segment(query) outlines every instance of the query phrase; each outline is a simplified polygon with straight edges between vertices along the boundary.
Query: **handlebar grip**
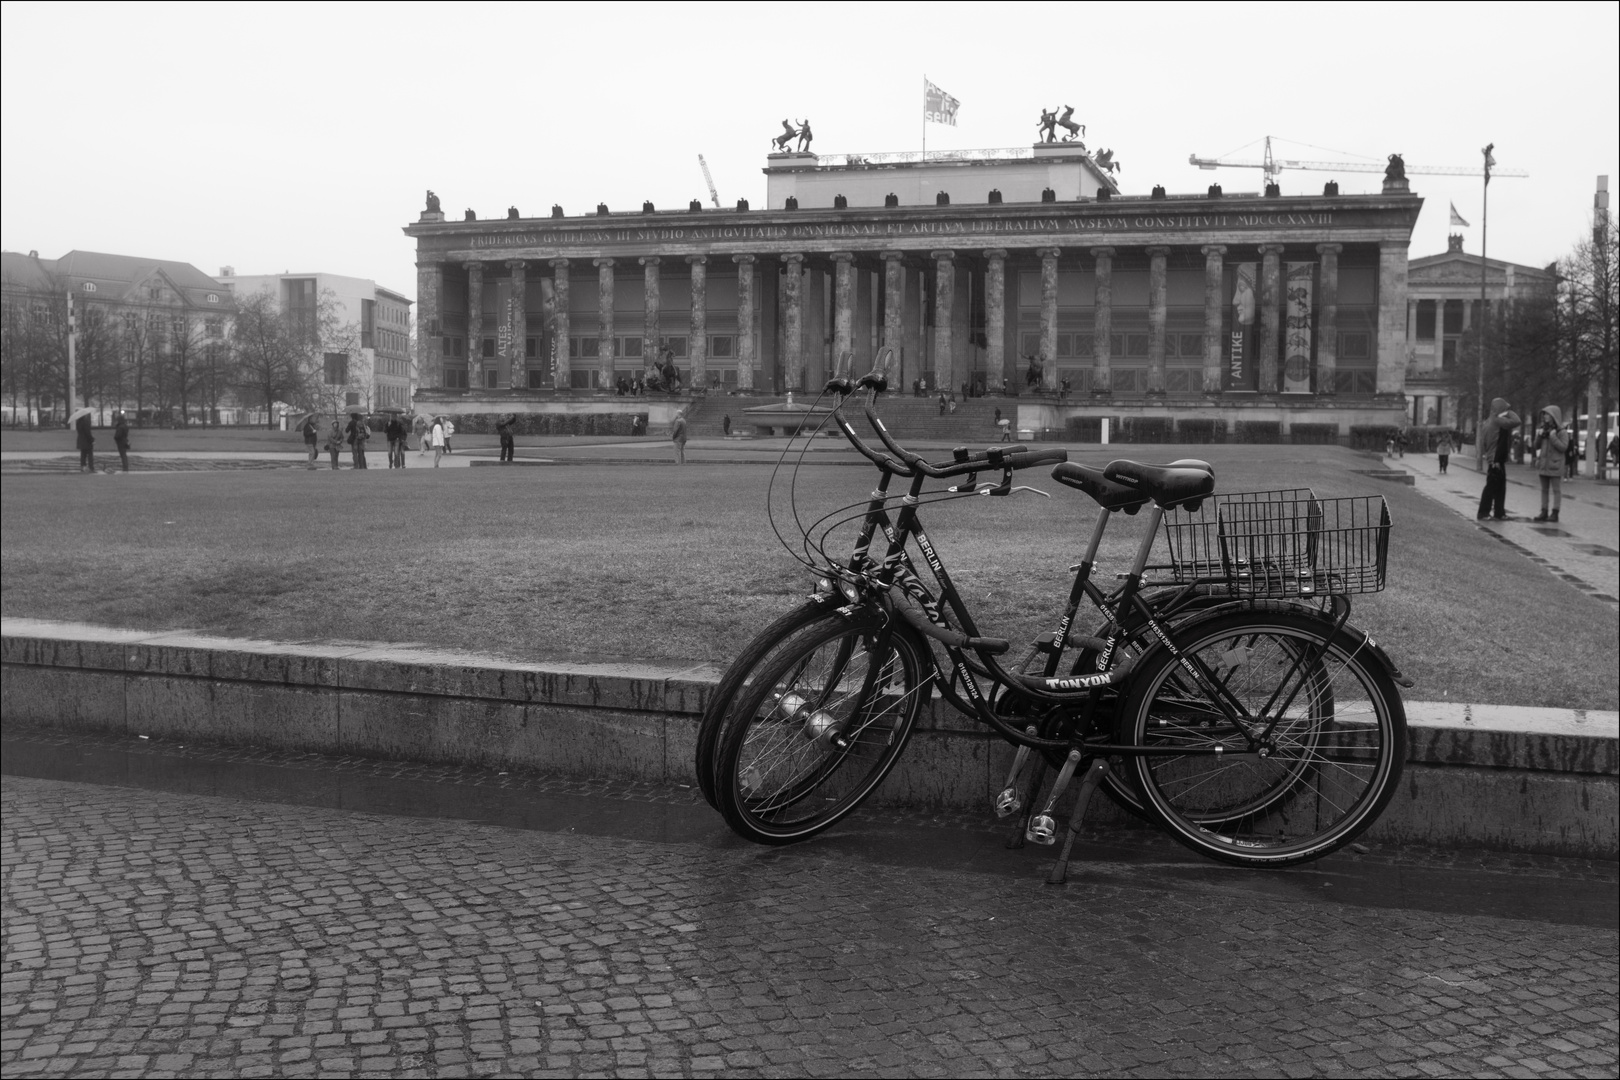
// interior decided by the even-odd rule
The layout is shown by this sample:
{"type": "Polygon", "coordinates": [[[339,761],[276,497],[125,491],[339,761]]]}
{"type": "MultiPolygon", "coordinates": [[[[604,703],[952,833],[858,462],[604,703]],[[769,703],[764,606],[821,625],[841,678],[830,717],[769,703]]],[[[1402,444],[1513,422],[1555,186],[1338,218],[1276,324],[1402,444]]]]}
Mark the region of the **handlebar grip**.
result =
{"type": "Polygon", "coordinates": [[[1050,463],[1055,464],[1067,461],[1067,450],[1062,447],[1045,447],[1037,450],[1021,446],[1004,450],[998,447],[991,448],[987,453],[987,462],[992,469],[1004,467],[1020,470],[1050,463]]]}

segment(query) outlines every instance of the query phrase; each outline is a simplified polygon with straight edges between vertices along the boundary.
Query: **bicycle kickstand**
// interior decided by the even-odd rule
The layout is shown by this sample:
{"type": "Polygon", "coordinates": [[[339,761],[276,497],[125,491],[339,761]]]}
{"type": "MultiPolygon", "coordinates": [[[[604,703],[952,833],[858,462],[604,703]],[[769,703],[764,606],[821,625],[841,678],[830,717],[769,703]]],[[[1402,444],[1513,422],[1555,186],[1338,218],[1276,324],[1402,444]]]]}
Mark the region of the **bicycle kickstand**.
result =
{"type": "Polygon", "coordinates": [[[1047,884],[1065,884],[1067,868],[1073,844],[1077,836],[1089,802],[1109,770],[1108,760],[1100,757],[1094,759],[1088,768],[1071,815],[1063,848],[1047,879],[1047,884]]]}

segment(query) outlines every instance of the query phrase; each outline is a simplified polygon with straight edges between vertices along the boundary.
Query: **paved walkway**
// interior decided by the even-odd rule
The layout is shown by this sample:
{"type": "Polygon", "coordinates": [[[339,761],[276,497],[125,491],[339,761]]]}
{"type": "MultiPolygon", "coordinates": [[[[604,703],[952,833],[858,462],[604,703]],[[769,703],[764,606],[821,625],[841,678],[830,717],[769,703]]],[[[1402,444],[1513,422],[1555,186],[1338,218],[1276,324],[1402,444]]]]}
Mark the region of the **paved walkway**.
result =
{"type": "Polygon", "coordinates": [[[1620,606],[1620,490],[1614,482],[1603,483],[1589,477],[1563,481],[1562,509],[1559,523],[1537,523],[1532,520],[1540,511],[1540,482],[1531,467],[1509,465],[1506,504],[1510,519],[1500,522],[1475,520],[1484,478],[1467,463],[1459,466],[1459,458],[1453,455],[1447,475],[1439,475],[1437,458],[1430,453],[1384,458],[1387,467],[1403,469],[1413,476],[1417,490],[1462,515],[1467,521],[1598,598],[1620,606]]]}
{"type": "Polygon", "coordinates": [[[1146,832],[1135,860],[1088,839],[1065,888],[1039,884],[1047,851],[1012,852],[959,827],[850,825],[812,843],[771,850],[739,842],[688,791],[686,817],[636,818],[669,793],[549,792],[563,818],[543,821],[547,787],[499,802],[504,775],[462,778],[478,799],[459,821],[433,815],[434,783],[394,791],[388,763],[309,766],[319,774],[272,801],[241,802],[261,773],[221,772],[203,782],[166,759],[157,791],[7,775],[2,782],[5,927],[0,1064],[7,1076],[491,1076],[495,1075],[978,1076],[1616,1075],[1618,963],[1612,876],[1589,864],[1573,877],[1545,860],[1431,868],[1346,853],[1306,871],[1257,873],[1219,869],[1146,832]],[[1542,910],[1578,893],[1595,895],[1599,916],[1502,915],[1507,892],[1542,910]],[[1367,903],[1357,889],[1378,873],[1410,886],[1409,898],[1367,903]],[[398,804],[382,813],[329,808],[330,798],[398,804]]]}

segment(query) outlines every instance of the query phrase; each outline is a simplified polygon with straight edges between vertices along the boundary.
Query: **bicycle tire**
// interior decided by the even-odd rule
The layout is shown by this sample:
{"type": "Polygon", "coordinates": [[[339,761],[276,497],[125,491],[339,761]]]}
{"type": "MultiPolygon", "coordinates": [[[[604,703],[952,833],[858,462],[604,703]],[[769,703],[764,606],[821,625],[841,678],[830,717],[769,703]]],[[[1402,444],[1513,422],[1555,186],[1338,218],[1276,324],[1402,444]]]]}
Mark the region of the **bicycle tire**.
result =
{"type": "Polygon", "coordinates": [[[1216,615],[1175,631],[1175,647],[1213,676],[1262,725],[1272,725],[1261,754],[1250,752],[1248,739],[1213,704],[1166,648],[1155,649],[1139,663],[1123,712],[1121,740],[1146,748],[1227,746],[1224,754],[1137,755],[1132,764],[1137,787],[1147,807],[1180,842],[1211,858],[1236,865],[1278,867],[1312,861],[1350,842],[1376,820],[1396,790],[1407,750],[1406,718],[1399,692],[1382,665],[1361,650],[1358,636],[1342,631],[1330,641],[1323,619],[1287,610],[1216,615]],[[1316,664],[1298,662],[1301,652],[1318,654],[1316,664]],[[1273,701],[1282,704],[1276,715],[1264,714],[1273,701]]]}
{"type": "Polygon", "coordinates": [[[881,612],[862,608],[800,632],[738,697],[734,720],[722,733],[715,774],[717,802],[731,829],[753,842],[776,845],[804,840],[828,828],[857,808],[889,773],[905,747],[932,682],[932,666],[915,634],[889,626],[881,612]]]}
{"type": "Polygon", "coordinates": [[[818,620],[832,617],[835,607],[832,597],[815,597],[773,620],[749,642],[728,667],[709,698],[697,731],[695,743],[695,770],[700,790],[711,806],[716,806],[714,771],[717,747],[740,691],[744,689],[751,675],[756,675],[767,666],[769,655],[797,633],[818,620]]]}

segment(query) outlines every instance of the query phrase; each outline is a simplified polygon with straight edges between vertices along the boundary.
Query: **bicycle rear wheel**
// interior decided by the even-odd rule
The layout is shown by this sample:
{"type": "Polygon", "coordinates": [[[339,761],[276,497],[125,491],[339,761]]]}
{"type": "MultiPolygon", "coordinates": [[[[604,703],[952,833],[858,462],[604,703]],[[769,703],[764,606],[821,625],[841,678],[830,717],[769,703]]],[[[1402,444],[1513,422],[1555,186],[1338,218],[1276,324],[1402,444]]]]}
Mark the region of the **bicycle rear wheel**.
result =
{"type": "Polygon", "coordinates": [[[859,611],[811,626],[794,637],[737,699],[734,718],[721,734],[714,779],[717,804],[735,832],[758,843],[784,844],[814,836],[853,811],[883,781],[903,750],[932,682],[932,666],[914,635],[889,628],[879,612],[859,611]]]}
{"type": "Polygon", "coordinates": [[[1341,631],[1331,642],[1322,619],[1296,612],[1240,612],[1193,624],[1175,635],[1176,646],[1211,680],[1242,717],[1234,721],[1164,648],[1153,650],[1133,675],[1120,740],[1156,750],[1185,749],[1195,753],[1138,755],[1132,764],[1137,787],[1146,805],[1182,843],[1212,858],[1240,865],[1286,866],[1318,858],[1353,840],[1378,817],[1395,791],[1407,750],[1406,720],[1400,694],[1381,665],[1364,654],[1355,635],[1341,631]]]}

